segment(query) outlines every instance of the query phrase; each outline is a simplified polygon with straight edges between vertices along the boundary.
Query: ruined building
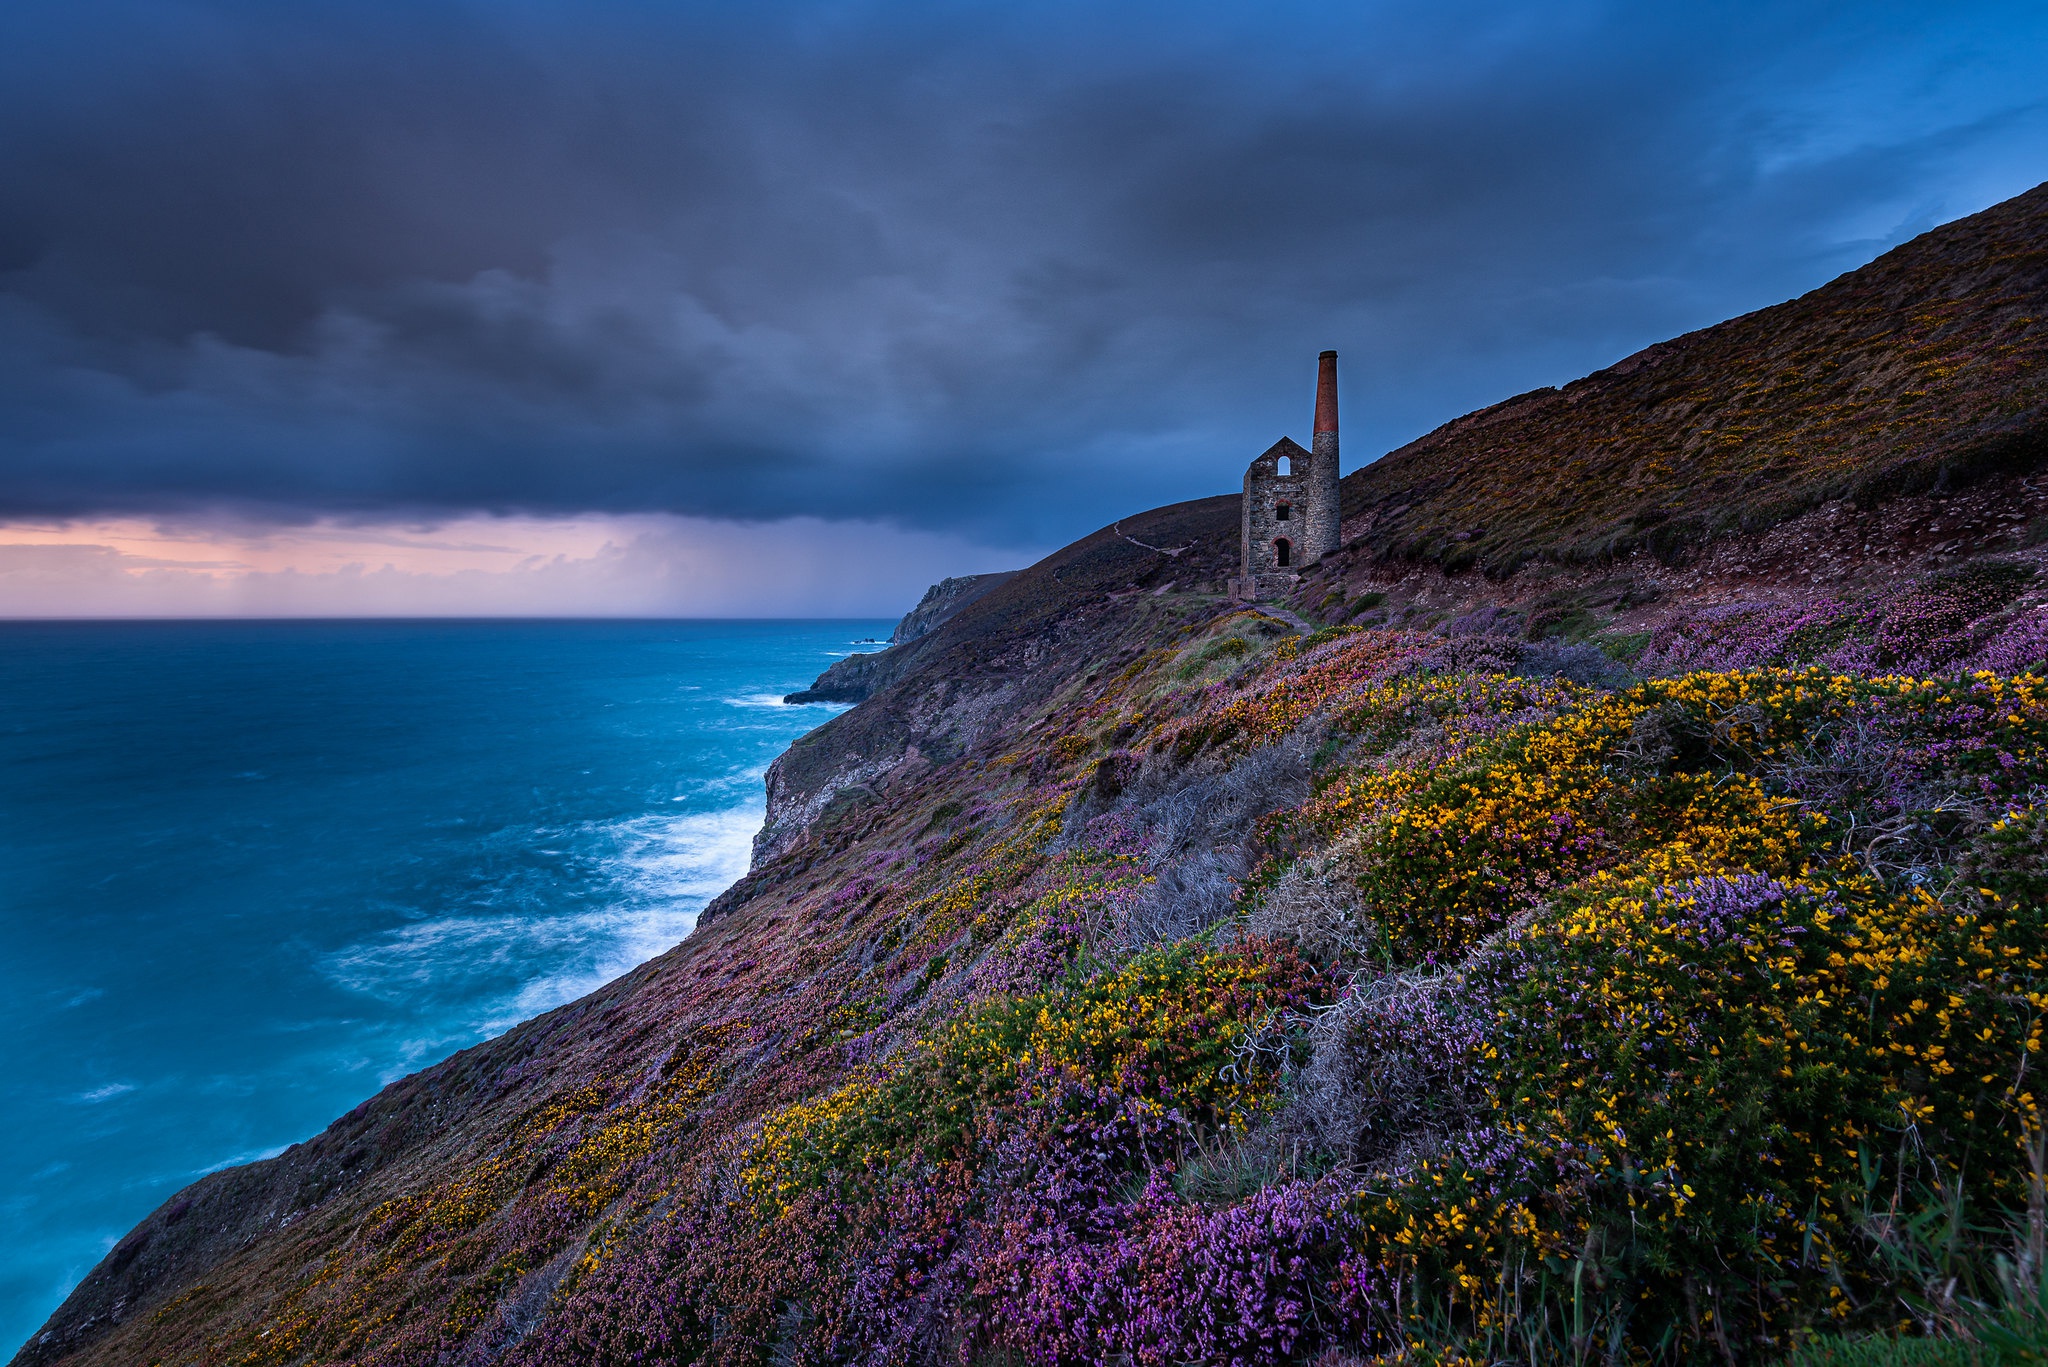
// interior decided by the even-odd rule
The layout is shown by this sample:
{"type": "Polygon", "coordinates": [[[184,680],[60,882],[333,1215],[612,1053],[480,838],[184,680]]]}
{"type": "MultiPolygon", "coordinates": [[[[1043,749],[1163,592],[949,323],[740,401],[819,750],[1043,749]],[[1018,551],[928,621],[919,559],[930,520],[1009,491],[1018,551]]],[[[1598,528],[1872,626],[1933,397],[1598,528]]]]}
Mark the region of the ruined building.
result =
{"type": "Polygon", "coordinates": [[[1301,570],[1338,549],[1341,524],[1335,350],[1320,354],[1312,445],[1308,451],[1284,436],[1250,464],[1243,481],[1241,575],[1229,585],[1235,595],[1246,600],[1280,596],[1293,587],[1301,570]]]}

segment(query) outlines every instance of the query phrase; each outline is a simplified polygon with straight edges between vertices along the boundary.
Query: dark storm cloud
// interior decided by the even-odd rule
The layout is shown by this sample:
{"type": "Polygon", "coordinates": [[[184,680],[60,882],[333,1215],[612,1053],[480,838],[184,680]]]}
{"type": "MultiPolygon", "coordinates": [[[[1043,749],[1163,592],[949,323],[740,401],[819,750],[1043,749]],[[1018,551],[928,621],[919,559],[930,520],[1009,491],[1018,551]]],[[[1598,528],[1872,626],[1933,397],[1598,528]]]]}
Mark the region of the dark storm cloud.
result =
{"type": "Polygon", "coordinates": [[[26,1],[0,15],[0,515],[147,512],[225,506],[277,516],[658,510],[727,517],[880,516],[999,538],[1052,540],[1133,507],[1232,487],[1246,454],[1304,423],[1314,351],[1343,350],[1349,460],[1357,461],[1469,407],[1603,364],[1646,342],[1802,291],[1909,234],[2048,177],[2048,126],[2035,93],[2045,25],[2026,7],[1716,6],[1674,18],[1619,4],[1217,7],[526,4],[26,1]]]}

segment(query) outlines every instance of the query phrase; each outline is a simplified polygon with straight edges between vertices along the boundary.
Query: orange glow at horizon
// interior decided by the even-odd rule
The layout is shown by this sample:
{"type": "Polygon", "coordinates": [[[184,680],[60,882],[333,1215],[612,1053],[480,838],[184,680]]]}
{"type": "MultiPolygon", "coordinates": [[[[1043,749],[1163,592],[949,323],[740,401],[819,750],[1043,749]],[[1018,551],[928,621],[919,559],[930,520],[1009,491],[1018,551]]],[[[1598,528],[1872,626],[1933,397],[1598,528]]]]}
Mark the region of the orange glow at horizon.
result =
{"type": "Polygon", "coordinates": [[[442,522],[351,523],[332,518],[293,526],[222,520],[127,518],[0,522],[0,619],[169,617],[646,616],[888,616],[902,613],[938,578],[1029,564],[1038,553],[994,548],[953,535],[870,522],[796,518],[750,523],[652,513],[564,518],[465,516],[442,522]]]}
{"type": "Polygon", "coordinates": [[[504,573],[555,559],[584,560],[639,534],[661,519],[644,516],[564,519],[470,517],[439,524],[352,524],[328,520],[293,526],[213,525],[133,518],[45,522],[0,522],[0,548],[100,548],[121,556],[120,572],[136,576],[165,572],[233,578],[254,574],[334,574],[352,569],[434,575],[473,571],[504,573]]]}

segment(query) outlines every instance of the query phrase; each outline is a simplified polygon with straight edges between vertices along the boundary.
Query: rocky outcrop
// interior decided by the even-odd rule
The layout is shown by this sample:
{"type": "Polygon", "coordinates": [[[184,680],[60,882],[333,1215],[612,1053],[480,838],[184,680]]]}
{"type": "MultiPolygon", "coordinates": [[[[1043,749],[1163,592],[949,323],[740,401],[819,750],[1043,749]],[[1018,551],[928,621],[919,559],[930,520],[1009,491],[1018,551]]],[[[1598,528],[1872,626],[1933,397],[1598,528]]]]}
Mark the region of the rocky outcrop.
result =
{"type": "Polygon", "coordinates": [[[772,763],[766,776],[767,806],[763,825],[753,840],[752,863],[757,867],[792,848],[835,802],[850,803],[871,800],[878,796],[877,787],[886,787],[885,776],[912,763],[919,753],[913,744],[900,754],[870,758],[855,753],[845,756],[839,768],[820,780],[804,783],[792,782],[785,766],[786,754],[772,763]]]}
{"type": "Polygon", "coordinates": [[[977,599],[1016,576],[1017,571],[1005,571],[978,575],[949,577],[932,586],[916,606],[899,623],[890,637],[892,645],[908,644],[928,634],[977,599]]]}
{"type": "Polygon", "coordinates": [[[909,654],[901,647],[892,647],[881,651],[853,655],[834,662],[806,689],[785,695],[784,702],[791,705],[822,703],[858,704],[898,677],[909,661],[909,654]]]}
{"type": "Polygon", "coordinates": [[[907,647],[922,640],[969,605],[1016,576],[1017,570],[948,578],[931,587],[913,610],[902,618],[890,637],[890,647],[881,651],[850,656],[829,666],[807,689],[784,696],[788,704],[837,703],[858,704],[902,676],[915,656],[907,647]]]}
{"type": "Polygon", "coordinates": [[[796,850],[814,827],[902,785],[924,764],[942,763],[991,741],[1017,709],[1040,697],[1051,684],[1041,667],[1052,654],[1097,652],[1108,658],[1130,648],[1116,633],[1129,628],[1119,599],[1181,591],[1219,592],[1234,567],[1237,497],[1225,496],[1160,508],[1104,529],[1022,571],[951,579],[935,586],[897,631],[910,639],[885,651],[838,661],[812,688],[787,702],[846,701],[864,704],[799,739],[769,768],[766,819],[754,842],[754,867],[796,850]]]}

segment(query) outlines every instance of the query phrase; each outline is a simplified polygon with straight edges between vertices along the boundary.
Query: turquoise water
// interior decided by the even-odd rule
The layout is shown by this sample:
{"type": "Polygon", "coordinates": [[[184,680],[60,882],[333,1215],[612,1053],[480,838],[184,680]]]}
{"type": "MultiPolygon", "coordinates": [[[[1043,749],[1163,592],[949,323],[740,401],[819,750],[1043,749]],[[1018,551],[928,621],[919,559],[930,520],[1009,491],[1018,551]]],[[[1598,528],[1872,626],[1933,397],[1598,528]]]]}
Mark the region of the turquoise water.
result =
{"type": "Polygon", "coordinates": [[[119,1235],[178,1188],[213,1168],[265,1156],[308,1136],[384,1084],[589,990],[682,939],[703,903],[741,873],[762,811],[761,772],[793,738],[842,709],[779,704],[858,638],[886,636],[889,622],[0,623],[0,1035],[8,1050],[0,1093],[0,1358],[28,1337],[119,1235]]]}

